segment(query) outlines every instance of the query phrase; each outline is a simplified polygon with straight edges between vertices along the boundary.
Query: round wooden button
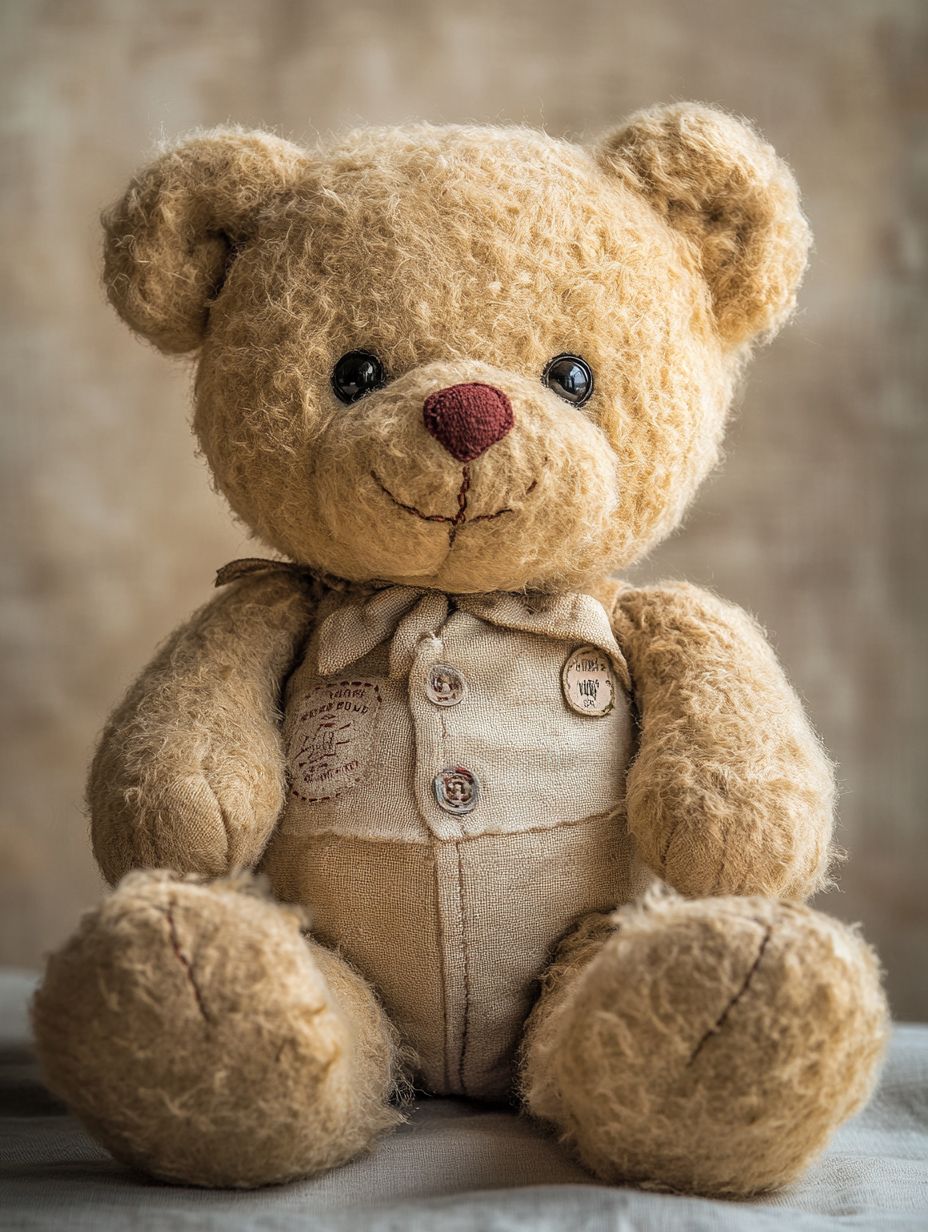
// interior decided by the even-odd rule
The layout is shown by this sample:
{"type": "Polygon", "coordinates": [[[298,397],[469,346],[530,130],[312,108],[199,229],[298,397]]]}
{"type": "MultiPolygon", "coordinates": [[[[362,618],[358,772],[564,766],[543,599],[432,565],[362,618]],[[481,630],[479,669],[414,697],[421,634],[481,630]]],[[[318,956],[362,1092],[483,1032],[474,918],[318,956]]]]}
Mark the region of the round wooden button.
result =
{"type": "Polygon", "coordinates": [[[470,813],[476,806],[478,801],[478,784],[472,773],[462,766],[446,767],[436,775],[433,781],[433,788],[436,800],[440,807],[447,812],[458,815],[470,813]]]}
{"type": "Polygon", "coordinates": [[[561,674],[563,696],[568,706],[576,713],[591,717],[603,717],[612,711],[616,698],[616,682],[610,659],[604,652],[593,646],[585,645],[574,650],[565,662],[561,674]]]}
{"type": "Polygon", "coordinates": [[[466,685],[463,677],[457,669],[447,664],[440,663],[432,666],[429,671],[426,684],[427,695],[434,704],[443,707],[452,707],[460,703],[466,694],[466,685]]]}

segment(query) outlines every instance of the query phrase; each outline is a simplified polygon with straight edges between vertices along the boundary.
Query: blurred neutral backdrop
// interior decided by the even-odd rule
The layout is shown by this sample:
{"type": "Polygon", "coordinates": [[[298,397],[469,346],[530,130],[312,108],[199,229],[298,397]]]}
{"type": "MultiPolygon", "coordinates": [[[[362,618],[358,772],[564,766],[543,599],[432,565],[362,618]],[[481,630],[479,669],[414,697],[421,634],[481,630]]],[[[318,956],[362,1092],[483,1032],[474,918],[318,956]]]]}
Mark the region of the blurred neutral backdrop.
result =
{"type": "Polygon", "coordinates": [[[796,170],[818,243],[796,321],[755,362],[729,435],[726,465],[707,483],[686,525],[635,576],[676,576],[715,588],[760,617],[841,769],[841,842],[849,854],[838,886],[818,904],[862,926],[882,953],[896,1017],[928,1017],[928,866],[926,802],[926,536],[928,532],[925,251],[928,6],[921,0],[705,0],[536,0],[529,4],[420,0],[222,0],[222,4],[170,0],[0,0],[2,175],[3,520],[2,833],[0,840],[0,961],[34,966],[103,891],[90,856],[82,799],[85,767],[104,717],[163,636],[208,594],[216,565],[255,550],[213,494],[187,428],[191,372],[132,339],[106,306],[100,289],[97,215],[161,139],[221,121],[271,127],[299,141],[364,121],[514,121],[587,137],[652,101],[694,98],[751,116],[796,170]]]}

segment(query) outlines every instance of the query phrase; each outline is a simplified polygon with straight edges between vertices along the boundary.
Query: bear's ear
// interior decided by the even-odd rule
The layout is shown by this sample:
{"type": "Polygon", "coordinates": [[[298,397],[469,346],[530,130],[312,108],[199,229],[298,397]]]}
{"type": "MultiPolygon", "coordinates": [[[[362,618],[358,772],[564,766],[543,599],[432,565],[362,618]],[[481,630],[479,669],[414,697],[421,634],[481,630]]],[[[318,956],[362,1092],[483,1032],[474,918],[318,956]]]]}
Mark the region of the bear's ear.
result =
{"type": "Polygon", "coordinates": [[[275,193],[284,190],[298,178],[308,156],[296,146],[267,133],[222,128],[187,138],[136,175],[122,199],[104,213],[104,280],[109,299],[126,324],[168,354],[194,350],[204,338],[211,299],[220,291],[233,252],[248,239],[256,215],[275,193]]]}
{"type": "Polygon", "coordinates": [[[765,333],[771,335],[790,314],[806,263],[811,234],[800,208],[798,189],[790,170],[748,124],[715,109],[686,102],[639,112],[600,142],[595,155],[602,166],[645,197],[660,214],[695,246],[711,293],[719,335],[732,347],[765,333]]]}

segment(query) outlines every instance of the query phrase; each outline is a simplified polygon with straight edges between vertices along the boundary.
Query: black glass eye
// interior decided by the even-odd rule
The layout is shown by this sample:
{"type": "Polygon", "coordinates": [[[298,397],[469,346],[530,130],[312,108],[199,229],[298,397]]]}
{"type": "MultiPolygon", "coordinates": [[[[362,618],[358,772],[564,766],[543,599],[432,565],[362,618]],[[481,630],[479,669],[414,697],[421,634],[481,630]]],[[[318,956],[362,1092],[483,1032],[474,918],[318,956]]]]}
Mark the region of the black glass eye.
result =
{"type": "Polygon", "coordinates": [[[351,404],[366,394],[382,387],[386,382],[386,374],[383,365],[375,354],[361,350],[347,352],[336,362],[332,375],[332,387],[337,397],[345,404],[351,404]]]}
{"type": "Polygon", "coordinates": [[[580,357],[569,354],[560,354],[548,362],[543,374],[543,382],[561,397],[574,405],[579,406],[586,402],[592,394],[594,386],[593,374],[588,364],[580,357]]]}

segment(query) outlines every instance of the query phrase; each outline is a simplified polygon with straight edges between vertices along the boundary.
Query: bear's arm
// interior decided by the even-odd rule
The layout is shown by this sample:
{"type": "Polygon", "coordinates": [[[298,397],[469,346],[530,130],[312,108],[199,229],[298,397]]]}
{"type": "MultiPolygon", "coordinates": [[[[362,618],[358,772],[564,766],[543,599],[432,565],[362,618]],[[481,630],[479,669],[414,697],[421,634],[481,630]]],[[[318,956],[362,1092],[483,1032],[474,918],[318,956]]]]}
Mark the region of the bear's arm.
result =
{"type": "Polygon", "coordinates": [[[243,578],[226,588],[170,637],[107,722],[90,771],[87,793],[94,853],[106,879],[113,885],[131,868],[169,868],[182,873],[217,875],[256,864],[282,809],[286,792],[285,760],[280,731],[281,690],[306,638],[314,610],[309,591],[297,576],[277,571],[243,578]]]}
{"type": "Polygon", "coordinates": [[[641,723],[639,750],[629,772],[627,784],[628,823],[641,859],[671,886],[686,895],[757,894],[803,899],[821,887],[826,879],[833,819],[834,785],[831,765],[758,625],[741,610],[692,585],[673,584],[620,591],[614,611],[614,628],[629,662],[641,723]]]}

